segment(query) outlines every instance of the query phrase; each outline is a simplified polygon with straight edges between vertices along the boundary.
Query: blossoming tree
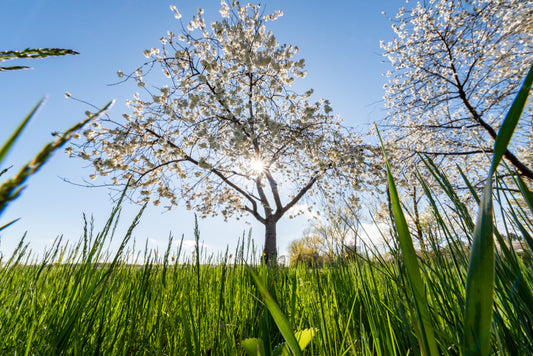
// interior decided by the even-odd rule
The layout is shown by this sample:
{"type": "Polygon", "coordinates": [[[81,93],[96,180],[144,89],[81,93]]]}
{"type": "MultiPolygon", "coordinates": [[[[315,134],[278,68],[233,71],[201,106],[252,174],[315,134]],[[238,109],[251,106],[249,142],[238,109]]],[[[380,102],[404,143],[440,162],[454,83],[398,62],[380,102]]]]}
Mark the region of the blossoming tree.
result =
{"type": "MultiPolygon", "coordinates": [[[[419,3],[409,11],[401,9],[392,24],[397,37],[390,43],[381,43],[386,55],[390,59],[393,69],[388,73],[389,81],[386,87],[385,102],[389,112],[384,124],[391,144],[395,147],[402,167],[407,167],[406,162],[416,160],[417,154],[426,154],[436,160],[442,168],[452,168],[459,162],[469,176],[479,183],[486,175],[485,170],[498,130],[527,70],[533,61],[533,33],[532,28],[533,0],[439,0],[419,3]]],[[[505,153],[506,161],[523,176],[533,180],[533,123],[530,116],[525,116],[511,146],[505,153]]]]}
{"type": "MultiPolygon", "coordinates": [[[[187,208],[195,210],[203,216],[222,214],[226,219],[249,214],[265,226],[264,256],[268,263],[274,262],[276,255],[276,224],[284,215],[293,215],[294,209],[304,196],[322,193],[328,198],[348,184],[346,176],[356,176],[361,162],[360,139],[343,129],[338,117],[334,116],[327,100],[311,101],[312,90],[300,95],[291,89],[294,79],[305,77],[304,61],[293,59],[299,49],[290,45],[280,45],[265,25],[282,15],[281,11],[268,15],[261,14],[259,5],[241,5],[235,0],[230,6],[223,1],[220,12],[222,19],[206,26],[201,8],[189,23],[183,24],[179,35],[169,31],[161,40],[161,48],[144,51],[149,61],[127,77],[134,79],[147,95],[136,94],[128,103],[132,110],[121,123],[107,118],[85,133],[86,141],[69,151],[91,161],[99,175],[108,176],[118,185],[131,178],[131,187],[138,192],[139,201],[151,201],[156,205],[166,201],[168,209],[182,200],[187,208]],[[146,85],[148,75],[153,85],[146,85]]],[[[182,16],[175,7],[170,6],[177,19],[182,16]]]]}

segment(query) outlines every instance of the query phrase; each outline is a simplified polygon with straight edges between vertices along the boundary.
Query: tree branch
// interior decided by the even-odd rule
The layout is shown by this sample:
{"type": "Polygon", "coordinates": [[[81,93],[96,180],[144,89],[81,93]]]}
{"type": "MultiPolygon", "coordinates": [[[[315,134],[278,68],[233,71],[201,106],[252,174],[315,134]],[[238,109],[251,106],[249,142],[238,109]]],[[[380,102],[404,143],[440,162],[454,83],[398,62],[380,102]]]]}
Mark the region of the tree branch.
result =
{"type": "MultiPolygon", "coordinates": [[[[257,203],[252,196],[251,196],[232,182],[223,174],[215,168],[210,168],[209,171],[219,177],[222,181],[244,197],[251,203],[253,207],[253,211],[257,212],[257,203]]],[[[147,127],[146,131],[155,136],[166,141],[169,145],[181,151],[183,151],[180,147],[175,144],[167,138],[160,135],[147,127]]],[[[190,156],[183,152],[184,158],[184,160],[188,161],[194,164],[194,165],[199,166],[199,162],[190,156]]]]}
{"type": "Polygon", "coordinates": [[[301,199],[314,184],[317,180],[317,176],[315,174],[309,181],[305,187],[301,189],[299,193],[288,203],[285,207],[278,211],[277,210],[274,216],[275,221],[277,221],[291,208],[301,199]]]}
{"type": "Polygon", "coordinates": [[[276,181],[274,180],[268,167],[265,170],[265,175],[269,183],[274,199],[276,206],[276,212],[281,210],[283,208],[279,194],[276,181]]]}
{"type": "MultiPolygon", "coordinates": [[[[451,64],[451,68],[454,74],[455,83],[458,90],[459,97],[467,109],[472,115],[473,119],[478,122],[480,126],[484,128],[494,141],[496,140],[497,134],[496,130],[481,118],[481,116],[472,105],[468,99],[464,89],[464,84],[460,81],[458,73],[454,64],[454,58],[451,50],[447,42],[442,38],[443,43],[446,47],[451,64]]],[[[526,177],[533,180],[533,170],[530,169],[524,164],[508,149],[505,150],[504,156],[526,177]]]]}

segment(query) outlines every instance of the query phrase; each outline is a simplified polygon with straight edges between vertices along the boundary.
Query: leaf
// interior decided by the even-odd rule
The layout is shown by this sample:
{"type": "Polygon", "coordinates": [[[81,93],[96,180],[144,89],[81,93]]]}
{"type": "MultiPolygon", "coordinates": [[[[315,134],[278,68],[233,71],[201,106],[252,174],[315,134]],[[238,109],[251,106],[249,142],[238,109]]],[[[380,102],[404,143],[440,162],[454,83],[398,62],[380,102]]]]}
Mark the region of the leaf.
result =
{"type": "Polygon", "coordinates": [[[502,159],[517,125],[526,103],[533,80],[533,65],[530,70],[499,131],[495,142],[494,153],[486,184],[482,196],[478,218],[474,232],[473,243],[467,276],[466,287],[466,296],[464,328],[464,349],[466,355],[488,355],[490,351],[490,333],[492,321],[494,290],[495,260],[494,253],[494,242],[493,235],[494,231],[492,197],[492,177],[502,159]]]}
{"type": "Polygon", "coordinates": [[[464,343],[466,354],[484,355],[488,355],[490,344],[490,329],[492,318],[495,266],[494,255],[493,224],[492,193],[492,182],[490,179],[486,184],[480,204],[480,211],[473,236],[473,243],[467,276],[466,286],[464,343]]]}
{"type": "Polygon", "coordinates": [[[414,299],[418,322],[419,332],[417,334],[423,355],[437,355],[439,354],[435,338],[426,296],[424,283],[421,276],[418,264],[417,256],[404,214],[402,210],[400,201],[382,139],[378,129],[377,131],[380,139],[385,160],[388,180],[388,184],[395,225],[396,225],[399,243],[403,259],[407,272],[409,282],[414,299]]]}
{"type": "Polygon", "coordinates": [[[295,335],[298,341],[299,345],[302,350],[306,348],[309,343],[311,342],[317,331],[317,329],[315,328],[308,328],[310,329],[306,329],[296,332],[296,334],[295,335]]]}
{"type": "Polygon", "coordinates": [[[252,356],[265,355],[264,345],[262,340],[258,338],[250,338],[243,340],[241,343],[242,348],[243,348],[248,356],[252,356]]]}
{"type": "Polygon", "coordinates": [[[518,179],[518,185],[521,193],[533,217],[533,194],[529,190],[523,179],[518,175],[517,177],[518,179]]]}
{"type": "Polygon", "coordinates": [[[248,266],[248,269],[261,295],[266,306],[270,312],[282,335],[290,348],[295,355],[302,355],[302,352],[300,348],[297,340],[293,332],[287,319],[277,304],[259,278],[255,272],[248,266]]]}
{"type": "MultiPolygon", "coordinates": [[[[295,336],[298,341],[299,346],[301,350],[304,350],[310,342],[311,342],[317,331],[317,329],[315,328],[308,328],[310,329],[305,329],[297,332],[296,331],[295,336]]],[[[283,356],[287,356],[291,355],[290,352],[288,345],[285,343],[277,346],[275,350],[282,345],[282,349],[281,349],[279,354],[283,356]]],[[[276,355],[276,351],[274,351],[274,355],[276,355]]]]}
{"type": "Polygon", "coordinates": [[[495,141],[493,158],[489,175],[490,179],[503,157],[503,156],[506,151],[514,132],[515,131],[522,113],[525,107],[533,81],[533,64],[530,68],[525,80],[504,120],[497,137],[495,141]]]}

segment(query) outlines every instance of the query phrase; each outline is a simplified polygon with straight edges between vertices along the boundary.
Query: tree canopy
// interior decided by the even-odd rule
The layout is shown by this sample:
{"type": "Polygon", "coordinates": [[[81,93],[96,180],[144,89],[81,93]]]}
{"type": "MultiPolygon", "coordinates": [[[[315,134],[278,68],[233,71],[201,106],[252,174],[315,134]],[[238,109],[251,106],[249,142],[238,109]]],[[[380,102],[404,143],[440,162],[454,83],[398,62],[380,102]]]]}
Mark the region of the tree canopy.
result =
{"type": "MultiPolygon", "coordinates": [[[[230,6],[223,1],[220,12],[222,18],[209,26],[205,24],[202,9],[187,24],[180,21],[181,31],[177,34],[169,31],[161,40],[161,47],[144,51],[148,61],[129,75],[119,72],[119,77],[133,78],[143,91],[127,102],[133,111],[124,115],[124,120],[105,119],[84,133],[86,140],[80,146],[71,148],[70,152],[92,162],[98,175],[110,177],[115,185],[131,179],[131,187],[137,191],[139,201],[151,201],[156,205],[162,204],[169,208],[182,202],[202,216],[222,214],[225,219],[249,214],[266,226],[265,256],[271,260],[276,256],[276,223],[306,195],[324,194],[327,199],[352,183],[347,178],[357,177],[361,170],[362,159],[360,138],[342,127],[340,118],[333,114],[328,100],[312,100],[312,89],[300,95],[291,88],[295,79],[305,77],[304,60],[295,58],[299,49],[291,45],[280,44],[266,25],[282,16],[282,11],[264,15],[259,5],[241,5],[235,0],[230,6]]],[[[176,18],[182,17],[177,8],[170,6],[176,18]]]]}
{"type": "MultiPolygon", "coordinates": [[[[417,161],[417,154],[427,155],[436,160],[441,168],[453,168],[458,163],[475,182],[480,182],[486,175],[490,155],[497,132],[527,70],[533,61],[533,33],[531,29],[533,2],[529,0],[442,0],[420,2],[409,11],[402,8],[393,21],[396,38],[391,42],[381,44],[392,65],[384,97],[388,114],[383,126],[403,168],[413,172],[405,163],[417,161]]],[[[533,122],[530,115],[524,118],[511,146],[505,154],[506,161],[524,177],[533,180],[533,122]]]]}

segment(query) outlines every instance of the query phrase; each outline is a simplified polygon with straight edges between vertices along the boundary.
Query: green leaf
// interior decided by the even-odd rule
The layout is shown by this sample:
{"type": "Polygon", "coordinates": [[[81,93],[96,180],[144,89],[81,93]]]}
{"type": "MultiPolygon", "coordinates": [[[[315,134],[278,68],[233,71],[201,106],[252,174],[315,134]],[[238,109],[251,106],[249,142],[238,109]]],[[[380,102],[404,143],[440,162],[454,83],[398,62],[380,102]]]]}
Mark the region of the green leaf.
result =
{"type": "Polygon", "coordinates": [[[260,293],[266,306],[270,312],[282,335],[293,353],[299,356],[303,354],[300,348],[297,340],[293,332],[287,319],[260,279],[254,271],[248,266],[248,269],[260,293]]]}
{"type": "Polygon", "coordinates": [[[254,356],[265,355],[265,351],[263,342],[261,339],[257,338],[250,338],[243,340],[241,343],[242,348],[243,348],[248,356],[254,356]]]}
{"type": "Polygon", "coordinates": [[[27,116],[23,120],[17,128],[0,149],[0,164],[3,159],[20,135],[23,130],[42,104],[45,99],[41,99],[33,108],[27,116]]]}
{"type": "Polygon", "coordinates": [[[495,267],[494,254],[492,192],[492,182],[489,178],[484,190],[480,205],[480,211],[473,236],[473,242],[466,282],[465,321],[464,335],[465,349],[467,355],[488,355],[490,344],[490,332],[492,317],[495,267]]]}
{"type": "Polygon", "coordinates": [[[464,328],[464,350],[466,355],[488,355],[490,351],[490,335],[492,320],[494,289],[495,261],[494,252],[494,240],[493,236],[494,230],[492,196],[492,177],[503,157],[510,142],[526,103],[533,80],[533,65],[530,70],[499,131],[495,142],[493,158],[481,201],[478,218],[474,232],[473,243],[467,276],[466,287],[466,296],[464,328]]]}
{"type": "Polygon", "coordinates": [[[498,133],[494,147],[494,153],[490,171],[489,174],[490,179],[501,161],[506,150],[509,144],[525,106],[533,83],[533,64],[530,68],[525,80],[514,101],[498,133]]]}
{"type": "Polygon", "coordinates": [[[474,188],[469,179],[468,179],[466,175],[460,167],[459,165],[455,165],[458,170],[460,174],[468,189],[472,196],[475,200],[479,206],[480,200],[479,196],[477,192],[474,188]]]}
{"type": "Polygon", "coordinates": [[[421,276],[416,253],[409,231],[405,216],[403,212],[394,180],[381,136],[378,129],[378,135],[381,142],[383,154],[385,159],[391,203],[393,212],[394,221],[397,230],[399,243],[403,259],[407,272],[409,282],[414,299],[418,322],[419,332],[417,334],[423,355],[437,355],[439,354],[435,338],[426,296],[424,283],[421,276]]]}
{"type": "Polygon", "coordinates": [[[533,195],[523,180],[518,174],[517,176],[517,180],[520,191],[533,217],[533,195]]]}
{"type": "MultiPolygon", "coordinates": [[[[299,346],[301,350],[304,350],[310,342],[311,342],[317,331],[317,329],[315,328],[308,328],[310,329],[305,329],[297,332],[296,331],[295,336],[298,341],[299,346]]],[[[286,343],[277,346],[282,346],[282,347],[280,355],[284,356],[288,356],[290,355],[290,351],[288,345],[286,343]]]]}

